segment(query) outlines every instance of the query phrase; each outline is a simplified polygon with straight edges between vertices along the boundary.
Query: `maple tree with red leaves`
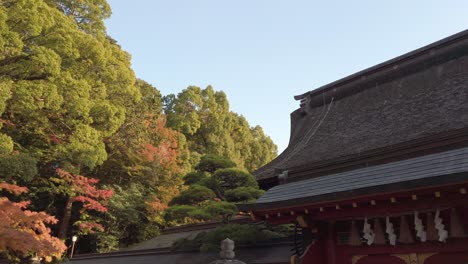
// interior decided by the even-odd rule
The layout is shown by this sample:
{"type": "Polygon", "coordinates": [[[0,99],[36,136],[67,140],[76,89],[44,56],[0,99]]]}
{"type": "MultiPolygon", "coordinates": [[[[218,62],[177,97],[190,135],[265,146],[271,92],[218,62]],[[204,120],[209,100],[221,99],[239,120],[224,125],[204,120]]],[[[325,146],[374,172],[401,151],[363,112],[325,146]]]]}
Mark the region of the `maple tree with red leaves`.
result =
{"type": "MultiPolygon", "coordinates": [[[[43,257],[47,261],[51,261],[53,257],[60,258],[65,251],[66,247],[63,241],[50,235],[51,231],[47,226],[49,224],[55,224],[59,221],[54,217],[42,212],[35,212],[25,209],[29,205],[29,201],[13,202],[6,197],[0,197],[0,252],[5,252],[7,251],[19,253],[24,256],[35,254],[39,257],[43,257]]],[[[0,183],[0,189],[15,195],[19,195],[28,191],[27,187],[21,187],[16,185],[5,183],[0,183]]]]}
{"type": "MultiPolygon", "coordinates": [[[[94,178],[90,178],[80,175],[76,175],[66,171],[63,169],[59,168],[55,170],[59,178],[53,179],[63,187],[63,193],[67,194],[67,199],[58,235],[59,238],[65,238],[70,222],[72,208],[73,202],[78,202],[82,203],[82,208],[80,212],[81,214],[85,214],[86,212],[91,210],[104,213],[108,210],[102,202],[103,202],[111,198],[113,194],[113,190],[99,189],[95,185],[100,181],[94,178]]],[[[98,223],[91,221],[81,221],[79,225],[80,231],[87,232],[92,232],[95,230],[103,231],[103,227],[98,223]]]]}
{"type": "Polygon", "coordinates": [[[179,188],[182,182],[178,176],[182,171],[179,161],[180,153],[179,138],[180,134],[176,131],[166,127],[166,119],[165,115],[160,115],[156,120],[149,118],[144,120],[144,124],[151,133],[158,136],[158,140],[157,144],[154,144],[146,142],[142,144],[140,154],[146,161],[157,165],[154,173],[161,175],[165,175],[165,181],[158,182],[161,186],[158,187],[159,198],[148,201],[151,207],[158,207],[160,212],[165,210],[170,200],[179,193],[179,188]],[[169,189],[171,190],[169,192],[165,191],[169,189]],[[164,183],[168,184],[167,187],[164,183]]]}
{"type": "Polygon", "coordinates": [[[150,143],[143,144],[141,153],[147,160],[151,161],[155,161],[156,158],[161,166],[165,167],[177,165],[177,159],[179,154],[178,137],[178,133],[174,130],[170,129],[166,127],[166,119],[164,115],[162,115],[152,124],[151,118],[144,121],[145,126],[150,129],[152,133],[158,135],[159,139],[158,145],[156,146],[150,143]]]}

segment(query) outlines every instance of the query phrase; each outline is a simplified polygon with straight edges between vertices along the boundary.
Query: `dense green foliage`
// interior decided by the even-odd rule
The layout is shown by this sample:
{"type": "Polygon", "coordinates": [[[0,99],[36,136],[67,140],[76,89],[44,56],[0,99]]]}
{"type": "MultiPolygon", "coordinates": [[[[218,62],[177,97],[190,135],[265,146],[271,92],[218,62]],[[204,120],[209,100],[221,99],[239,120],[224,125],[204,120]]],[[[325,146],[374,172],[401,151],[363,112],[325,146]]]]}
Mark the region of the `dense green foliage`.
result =
{"type": "Polygon", "coordinates": [[[259,198],[264,192],[264,191],[254,187],[239,187],[237,188],[225,191],[224,196],[227,201],[232,202],[250,202],[255,200],[259,198]]]}
{"type": "Polygon", "coordinates": [[[106,32],[103,19],[110,17],[111,10],[106,0],[2,0],[0,4],[0,181],[27,186],[32,202],[28,209],[45,212],[56,217],[60,222],[51,228],[54,235],[67,239],[76,234],[81,236],[77,246],[78,252],[109,251],[158,235],[159,228],[168,225],[216,219],[226,219],[235,213],[235,207],[226,201],[250,200],[258,196],[259,190],[251,175],[232,168],[236,166],[251,171],[263,165],[276,156],[276,146],[259,126],[251,127],[245,118],[229,110],[228,100],[224,92],[190,86],[177,95],[162,96],[158,90],[144,81],[137,79],[130,65],[130,57],[106,32]],[[229,174],[220,174],[227,169],[229,174]]]}
{"type": "Polygon", "coordinates": [[[239,169],[235,168],[231,168],[227,169],[221,169],[216,171],[212,176],[214,184],[216,191],[223,195],[227,190],[234,189],[240,187],[249,187],[258,188],[258,184],[255,179],[253,175],[244,170],[239,169]]]}
{"type": "Polygon", "coordinates": [[[259,188],[254,176],[242,169],[234,168],[225,168],[227,163],[230,166],[234,163],[226,158],[210,154],[202,157],[200,162],[194,167],[198,169],[189,173],[184,177],[185,183],[189,187],[173,199],[169,204],[174,206],[169,208],[164,215],[168,225],[178,225],[209,220],[216,220],[226,222],[238,212],[234,203],[239,202],[248,202],[259,197],[263,192],[259,188]],[[205,169],[210,167],[211,173],[205,169]],[[202,169],[206,171],[200,171],[202,169]]]}
{"type": "Polygon", "coordinates": [[[216,196],[214,192],[210,189],[204,186],[196,185],[192,185],[186,190],[181,193],[170,202],[169,205],[190,205],[199,204],[205,201],[213,200],[216,196]]]}
{"type": "MultiPolygon", "coordinates": [[[[188,147],[192,155],[192,165],[198,162],[197,158],[204,154],[214,154],[219,156],[226,157],[233,161],[238,167],[253,171],[274,158],[277,154],[277,148],[269,137],[264,134],[262,128],[258,126],[251,128],[246,119],[242,116],[230,111],[228,101],[224,92],[220,91],[216,91],[210,86],[204,89],[195,86],[191,86],[181,92],[176,96],[172,94],[163,98],[164,106],[164,111],[167,116],[168,121],[167,125],[185,135],[188,141],[188,147]]],[[[232,167],[233,164],[222,164],[222,162],[218,165],[232,167]]],[[[213,172],[213,168],[207,168],[207,170],[213,172]]]]}
{"type": "Polygon", "coordinates": [[[194,171],[187,173],[183,178],[183,180],[186,185],[190,185],[195,184],[198,182],[202,182],[207,181],[211,174],[206,172],[198,171],[194,171]]]}
{"type": "Polygon", "coordinates": [[[196,165],[195,169],[202,172],[206,172],[213,173],[217,170],[220,169],[236,167],[236,164],[227,158],[215,155],[204,155],[201,159],[197,166],[196,165]]]}
{"type": "Polygon", "coordinates": [[[173,246],[176,250],[199,250],[203,252],[210,251],[218,251],[219,249],[220,242],[227,237],[235,241],[237,246],[251,246],[261,242],[270,240],[276,238],[286,237],[291,232],[288,230],[277,230],[273,231],[262,225],[250,225],[230,224],[228,225],[222,225],[211,231],[199,233],[194,239],[180,239],[175,242],[173,246]]]}

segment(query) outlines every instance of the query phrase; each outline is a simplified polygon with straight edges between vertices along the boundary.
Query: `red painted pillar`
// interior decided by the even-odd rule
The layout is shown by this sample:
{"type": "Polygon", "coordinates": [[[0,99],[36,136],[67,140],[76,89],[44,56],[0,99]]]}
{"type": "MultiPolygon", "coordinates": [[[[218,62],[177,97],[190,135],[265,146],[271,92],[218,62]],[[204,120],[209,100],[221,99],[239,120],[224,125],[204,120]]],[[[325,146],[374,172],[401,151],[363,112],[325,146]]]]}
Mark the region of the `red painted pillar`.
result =
{"type": "Polygon", "coordinates": [[[325,243],[326,251],[326,260],[327,258],[326,264],[336,264],[336,260],[335,239],[334,228],[335,222],[331,221],[327,223],[326,230],[326,239],[325,243]]]}
{"type": "Polygon", "coordinates": [[[327,234],[327,230],[328,226],[323,222],[319,223],[314,223],[314,227],[316,227],[318,232],[317,231],[316,236],[317,240],[313,242],[305,253],[303,257],[299,263],[304,264],[327,264],[327,253],[326,246],[327,234]]]}

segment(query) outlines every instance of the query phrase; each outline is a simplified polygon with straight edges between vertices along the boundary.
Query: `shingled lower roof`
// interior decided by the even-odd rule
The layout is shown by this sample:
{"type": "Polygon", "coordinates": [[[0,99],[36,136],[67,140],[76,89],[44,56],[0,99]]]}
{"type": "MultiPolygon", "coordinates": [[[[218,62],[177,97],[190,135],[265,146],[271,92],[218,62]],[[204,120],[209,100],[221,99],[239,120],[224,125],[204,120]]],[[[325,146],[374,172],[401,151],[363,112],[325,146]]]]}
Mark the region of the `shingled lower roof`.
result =
{"type": "Polygon", "coordinates": [[[371,194],[373,189],[374,191],[379,189],[375,187],[394,186],[398,183],[398,189],[392,189],[396,191],[418,187],[423,187],[431,185],[432,183],[443,184],[458,182],[468,181],[468,147],[427,155],[400,161],[344,172],[276,186],[269,190],[252,205],[244,205],[247,207],[254,207],[257,209],[269,209],[273,206],[281,204],[295,204],[299,200],[309,202],[327,202],[330,194],[335,198],[341,196],[341,198],[352,197],[360,193],[371,194]]]}

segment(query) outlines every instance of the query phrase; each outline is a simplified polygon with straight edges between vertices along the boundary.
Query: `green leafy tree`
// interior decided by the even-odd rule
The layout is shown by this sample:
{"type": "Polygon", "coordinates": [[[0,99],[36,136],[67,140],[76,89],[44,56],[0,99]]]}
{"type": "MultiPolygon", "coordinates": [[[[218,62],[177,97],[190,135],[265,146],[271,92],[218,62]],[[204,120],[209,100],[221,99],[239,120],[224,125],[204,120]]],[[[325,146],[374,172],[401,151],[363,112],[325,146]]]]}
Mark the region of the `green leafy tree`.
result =
{"type": "Polygon", "coordinates": [[[165,215],[165,219],[169,225],[177,225],[210,220],[217,221],[228,222],[230,218],[237,214],[238,210],[233,202],[246,202],[258,198],[263,192],[259,188],[254,176],[244,170],[236,168],[223,168],[232,166],[233,162],[226,158],[210,155],[202,157],[200,163],[195,167],[206,171],[194,171],[185,176],[185,182],[191,184],[188,189],[182,192],[171,201],[165,215]],[[215,170],[213,174],[206,172],[215,170]]]}
{"type": "Polygon", "coordinates": [[[236,206],[232,203],[227,202],[223,201],[220,201],[216,202],[211,202],[203,209],[210,215],[210,219],[215,220],[221,221],[225,223],[227,223],[231,217],[237,214],[238,210],[236,206]]]}
{"type": "Polygon", "coordinates": [[[197,205],[206,201],[213,200],[216,196],[214,192],[210,189],[204,186],[196,185],[192,185],[186,190],[180,193],[180,195],[174,198],[169,204],[170,205],[197,205]]]}
{"type": "Polygon", "coordinates": [[[13,154],[8,155],[0,156],[0,178],[10,182],[30,183],[37,174],[38,172],[36,165],[37,161],[36,159],[25,153],[19,153],[11,155],[13,154]]]}
{"type": "MultiPolygon", "coordinates": [[[[74,184],[62,184],[63,179],[53,176],[57,167],[65,168],[74,174],[90,176],[92,170],[104,163],[108,157],[105,141],[121,127],[125,119],[126,110],[131,104],[140,100],[140,93],[135,84],[135,77],[130,65],[130,56],[106,35],[103,20],[110,15],[110,8],[105,0],[62,1],[58,0],[8,0],[0,2],[0,164],[3,164],[0,177],[5,180],[11,179],[20,182],[27,182],[33,196],[31,207],[59,215],[61,225],[57,231],[60,237],[65,237],[69,220],[73,212],[73,199],[82,199],[83,208],[102,208],[88,200],[91,196],[79,196],[74,184]],[[61,214],[64,203],[66,212],[61,214]],[[5,170],[12,172],[8,175],[5,170]]],[[[93,179],[83,176],[83,182],[93,179]]],[[[85,222],[81,221],[80,226],[85,227],[85,222]]]]}
{"type": "Polygon", "coordinates": [[[65,14],[73,17],[80,28],[85,31],[92,34],[105,34],[105,28],[103,20],[111,16],[111,9],[107,1],[103,0],[85,1],[63,0],[46,0],[53,6],[57,8],[65,14]]]}
{"type": "Polygon", "coordinates": [[[90,240],[95,242],[97,246],[96,252],[108,252],[117,250],[122,247],[126,247],[135,243],[152,238],[158,235],[160,226],[154,223],[152,216],[152,207],[148,203],[148,196],[152,195],[151,191],[140,184],[136,183],[132,183],[124,188],[116,184],[106,187],[113,190],[114,194],[108,201],[108,210],[103,220],[104,224],[103,230],[96,233],[89,237],[90,240]]]}
{"type": "Polygon", "coordinates": [[[161,113],[161,96],[159,91],[149,84],[141,80],[137,80],[136,85],[141,95],[141,99],[137,102],[132,102],[127,106],[125,120],[116,132],[105,141],[106,147],[110,157],[94,171],[96,177],[100,177],[103,182],[123,185],[137,182],[154,189],[159,185],[182,185],[180,174],[185,171],[187,156],[185,137],[181,134],[166,127],[165,115],[161,113]]]}
{"type": "Polygon", "coordinates": [[[260,242],[266,241],[277,238],[281,238],[287,236],[291,232],[288,230],[271,230],[266,225],[227,224],[216,227],[213,231],[199,233],[195,238],[191,239],[184,238],[176,241],[173,246],[175,249],[184,250],[199,250],[203,252],[212,251],[219,251],[219,243],[227,237],[236,241],[236,245],[250,246],[255,245],[260,242]]]}
{"type": "Polygon", "coordinates": [[[130,66],[130,56],[106,32],[104,20],[112,14],[107,0],[0,0],[0,180],[28,185],[32,209],[56,215],[61,225],[51,231],[63,238],[78,226],[90,241],[98,245],[98,251],[110,250],[146,239],[157,234],[161,226],[165,225],[164,212],[183,205],[176,205],[168,209],[169,202],[189,185],[198,184],[206,187],[189,187],[185,196],[202,188],[205,200],[199,202],[192,196],[187,203],[192,203],[190,211],[186,211],[186,221],[203,221],[230,215],[222,210],[228,208],[218,201],[225,198],[212,194],[217,184],[212,175],[216,170],[236,166],[252,171],[270,160],[276,155],[276,147],[259,127],[251,128],[245,118],[230,111],[225,92],[215,90],[210,86],[204,89],[192,85],[178,94],[163,97],[156,88],[142,80],[138,80],[130,66]],[[72,184],[56,174],[58,167],[90,184],[85,188],[72,184]],[[104,199],[83,195],[92,187],[96,190],[113,189],[117,195],[104,199]],[[227,162],[207,154],[226,157],[234,162],[227,162]],[[201,164],[196,173],[188,174],[197,164],[201,164]],[[82,211],[94,206],[103,210],[82,211]],[[87,198],[103,203],[102,208],[87,198]],[[213,206],[217,199],[218,214],[213,206]]]}
{"type": "Polygon", "coordinates": [[[175,205],[168,208],[165,212],[164,217],[167,225],[176,225],[194,223],[199,221],[197,219],[201,217],[208,219],[209,215],[203,211],[199,212],[194,212],[199,209],[197,207],[190,205],[175,205]],[[196,218],[192,217],[195,216],[196,218]]]}
{"type": "MultiPolygon", "coordinates": [[[[78,170],[91,169],[103,163],[107,156],[103,141],[105,137],[115,132],[124,120],[125,104],[133,100],[138,100],[139,94],[134,86],[135,78],[130,66],[130,57],[112,41],[102,35],[91,34],[83,29],[84,24],[98,25],[104,17],[94,12],[93,18],[84,18],[87,10],[98,10],[93,7],[96,1],[80,1],[81,4],[65,1],[4,1],[0,11],[4,17],[2,31],[10,40],[0,55],[0,73],[3,90],[9,90],[11,96],[5,105],[5,110],[1,118],[12,126],[3,126],[2,132],[12,138],[19,147],[25,148],[45,164],[55,160],[73,166],[78,170]],[[82,17],[82,22],[77,22],[78,17],[82,17]]],[[[106,5],[100,5],[104,11],[106,5]]]]}
{"type": "Polygon", "coordinates": [[[136,85],[140,92],[141,99],[128,105],[126,109],[126,116],[123,125],[111,136],[105,142],[110,157],[92,173],[104,182],[111,185],[118,193],[116,199],[111,201],[104,232],[97,234],[96,239],[99,246],[99,251],[108,251],[114,249],[118,246],[125,246],[142,241],[158,234],[160,228],[164,223],[163,214],[172,198],[177,195],[182,188],[183,180],[181,176],[184,173],[188,158],[186,149],[185,136],[165,126],[165,115],[161,113],[161,97],[159,91],[149,84],[141,80],[137,80],[136,85]],[[122,211],[123,203],[127,209],[122,211]]]}
{"type": "Polygon", "coordinates": [[[228,190],[225,191],[224,196],[227,201],[232,202],[252,202],[260,197],[264,192],[263,190],[254,187],[248,186],[250,187],[239,187],[234,189],[228,190]]]}
{"type": "Polygon", "coordinates": [[[266,164],[272,160],[277,156],[277,147],[269,136],[265,135],[262,128],[258,125],[250,129],[250,133],[252,134],[253,138],[248,144],[251,153],[245,161],[245,167],[251,170],[255,168],[255,169],[260,167],[266,164]]]}
{"type": "MultiPolygon", "coordinates": [[[[190,153],[194,156],[210,154],[227,157],[240,167],[252,171],[272,160],[277,154],[277,150],[276,146],[269,137],[264,134],[260,127],[256,127],[252,128],[244,117],[230,111],[228,101],[224,92],[220,91],[216,91],[210,86],[204,89],[194,86],[190,86],[176,96],[172,94],[168,95],[163,98],[164,106],[164,111],[168,118],[168,126],[182,133],[187,139],[190,153]],[[262,154],[262,158],[257,156],[262,154]]],[[[196,164],[197,160],[192,160],[191,165],[196,164]]]]}
{"type": "Polygon", "coordinates": [[[212,177],[214,184],[215,189],[220,196],[223,196],[227,190],[235,189],[239,187],[250,187],[258,189],[258,184],[253,175],[244,170],[235,168],[230,168],[226,169],[222,169],[218,170],[214,173],[212,177]]]}
{"type": "Polygon", "coordinates": [[[168,125],[173,128],[189,136],[194,135],[201,125],[201,121],[198,114],[199,110],[203,107],[203,102],[201,96],[201,90],[199,87],[191,86],[180,93],[177,97],[172,96],[170,97],[175,101],[171,102],[165,102],[173,108],[167,110],[168,116],[168,125]]]}
{"type": "Polygon", "coordinates": [[[203,156],[198,164],[195,168],[197,170],[204,172],[214,173],[215,171],[219,169],[230,168],[236,167],[236,165],[234,162],[227,158],[217,155],[208,154],[203,156]]]}
{"type": "Polygon", "coordinates": [[[183,178],[185,186],[186,185],[191,185],[203,182],[205,180],[210,179],[208,178],[212,176],[209,173],[201,171],[194,171],[187,173],[183,178]]]}
{"type": "Polygon", "coordinates": [[[210,220],[215,221],[221,221],[227,223],[229,219],[233,216],[238,212],[237,207],[233,204],[228,202],[220,201],[212,201],[202,206],[184,205],[174,205],[167,209],[165,216],[166,221],[171,225],[196,223],[210,220]]]}

